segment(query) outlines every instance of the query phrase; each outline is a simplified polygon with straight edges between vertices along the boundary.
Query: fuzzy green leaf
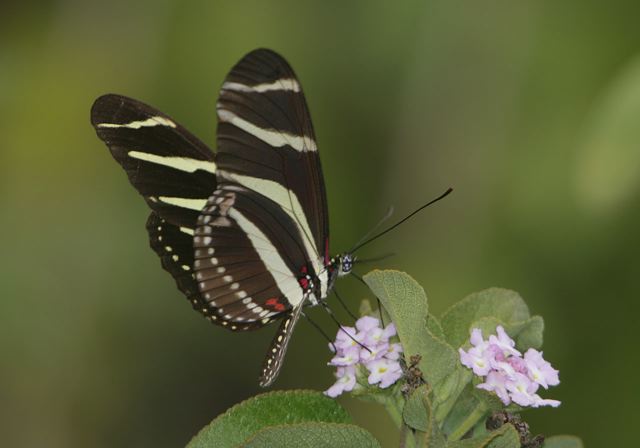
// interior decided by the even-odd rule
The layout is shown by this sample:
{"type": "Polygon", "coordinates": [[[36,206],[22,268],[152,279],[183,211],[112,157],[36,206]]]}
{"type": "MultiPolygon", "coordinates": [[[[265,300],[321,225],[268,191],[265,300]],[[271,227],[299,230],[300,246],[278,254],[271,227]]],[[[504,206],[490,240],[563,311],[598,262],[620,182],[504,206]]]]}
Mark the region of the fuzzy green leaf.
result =
{"type": "Polygon", "coordinates": [[[429,396],[431,390],[429,386],[425,384],[414,391],[408,398],[405,403],[403,410],[403,419],[406,425],[414,429],[424,432],[428,432],[433,424],[432,419],[432,411],[429,396]]]}
{"type": "Polygon", "coordinates": [[[436,388],[437,394],[433,404],[437,421],[443,422],[455,404],[466,385],[470,383],[473,377],[472,372],[468,369],[459,363],[454,370],[448,374],[446,378],[438,384],[436,388]]]}
{"type": "Polygon", "coordinates": [[[494,431],[475,438],[466,439],[457,441],[449,442],[447,446],[449,448],[520,448],[521,445],[519,435],[513,426],[509,424],[506,424],[494,431]]]}
{"type": "Polygon", "coordinates": [[[432,408],[432,393],[431,388],[427,385],[423,385],[414,391],[408,398],[405,403],[403,410],[403,419],[405,424],[415,430],[414,437],[417,446],[426,446],[430,448],[443,447],[447,445],[444,437],[435,418],[432,408]]]}
{"type": "MultiPolygon", "coordinates": [[[[428,308],[427,297],[423,288],[412,278],[407,274],[402,272],[389,270],[384,271],[374,270],[364,276],[364,280],[373,292],[380,300],[395,324],[404,350],[405,359],[409,359],[412,355],[419,354],[422,358],[419,366],[426,380],[434,385],[445,379],[456,367],[458,363],[458,356],[456,351],[445,341],[435,336],[428,328],[427,324],[428,308]]],[[[439,325],[434,327],[438,331],[439,325]]]]}
{"type": "Polygon", "coordinates": [[[276,447],[289,448],[375,448],[380,447],[379,443],[369,432],[355,425],[334,423],[299,423],[299,424],[276,426],[263,429],[241,446],[248,448],[269,448],[276,447]]]}
{"type": "Polygon", "coordinates": [[[583,444],[581,440],[576,436],[564,435],[558,435],[547,438],[544,443],[543,448],[583,448],[583,444]]]}
{"type": "Polygon", "coordinates": [[[468,340],[471,329],[475,327],[483,329],[486,337],[486,332],[495,330],[497,324],[503,325],[509,334],[517,339],[518,335],[523,332],[523,339],[524,343],[539,347],[542,342],[542,320],[538,317],[531,318],[526,303],[516,292],[499,288],[491,288],[470,295],[454,305],[442,317],[441,323],[448,342],[454,347],[460,347],[468,340]]]}
{"type": "Polygon", "coordinates": [[[427,327],[430,332],[437,338],[442,340],[446,340],[446,336],[440,323],[436,317],[430,314],[429,314],[427,318],[427,327]]]}
{"type": "Polygon", "coordinates": [[[462,393],[461,393],[445,419],[442,428],[444,433],[448,435],[462,424],[468,417],[472,413],[477,409],[480,404],[480,399],[475,393],[473,385],[468,383],[462,393]]]}
{"type": "Polygon", "coordinates": [[[350,418],[346,411],[333,400],[316,391],[297,390],[299,391],[278,391],[258,395],[234,406],[205,426],[188,444],[188,448],[209,447],[223,448],[237,446],[264,428],[279,425],[309,422],[350,423],[350,418]]]}

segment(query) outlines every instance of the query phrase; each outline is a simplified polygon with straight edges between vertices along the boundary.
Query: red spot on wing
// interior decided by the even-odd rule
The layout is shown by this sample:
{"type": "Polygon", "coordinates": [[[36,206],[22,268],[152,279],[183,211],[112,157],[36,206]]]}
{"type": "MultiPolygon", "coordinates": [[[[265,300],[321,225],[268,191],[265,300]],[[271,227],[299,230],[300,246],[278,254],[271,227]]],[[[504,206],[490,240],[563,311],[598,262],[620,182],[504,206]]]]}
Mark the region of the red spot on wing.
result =
{"type": "Polygon", "coordinates": [[[270,307],[277,311],[284,311],[285,309],[285,305],[279,302],[277,298],[269,298],[265,303],[265,305],[270,307]]]}
{"type": "Polygon", "coordinates": [[[307,278],[302,278],[298,280],[300,284],[304,291],[305,290],[308,288],[308,283],[309,283],[307,278]]]}

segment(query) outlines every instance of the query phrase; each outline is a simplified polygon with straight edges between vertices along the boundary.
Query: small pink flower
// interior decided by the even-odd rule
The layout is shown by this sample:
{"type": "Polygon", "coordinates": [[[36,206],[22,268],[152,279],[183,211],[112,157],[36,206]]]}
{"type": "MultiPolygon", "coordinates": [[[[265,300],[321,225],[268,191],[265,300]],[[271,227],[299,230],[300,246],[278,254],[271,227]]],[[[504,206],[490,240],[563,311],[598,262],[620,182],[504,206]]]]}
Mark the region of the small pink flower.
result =
{"type": "Polygon", "coordinates": [[[355,366],[349,366],[347,367],[339,367],[336,373],[337,381],[327,391],[323,392],[330,397],[334,398],[343,393],[353,390],[356,384],[356,379],[355,374],[356,370],[355,366]]]}
{"type": "MultiPolygon", "coordinates": [[[[367,346],[388,342],[390,338],[396,335],[395,325],[392,323],[385,328],[377,327],[371,327],[362,333],[362,343],[367,346]]],[[[380,322],[377,319],[369,318],[378,322],[380,322]]]]}
{"type": "Polygon", "coordinates": [[[365,363],[385,357],[389,349],[389,344],[385,342],[377,345],[365,348],[361,348],[359,352],[360,360],[361,362],[365,363]]]}
{"type": "Polygon", "coordinates": [[[505,357],[512,355],[513,356],[521,356],[521,353],[515,349],[515,342],[507,334],[502,326],[497,326],[496,330],[497,332],[497,336],[493,335],[489,336],[489,344],[499,347],[505,357]]]}
{"type": "Polygon", "coordinates": [[[476,386],[481,389],[496,393],[504,404],[508,405],[512,402],[524,407],[559,406],[560,402],[556,400],[542,399],[536,392],[540,386],[546,388],[551,385],[559,384],[558,371],[542,358],[542,353],[530,348],[523,356],[515,347],[515,343],[508,335],[501,325],[496,328],[497,335],[490,335],[488,340],[484,340],[480,329],[476,328],[472,329],[470,336],[470,343],[474,346],[467,351],[459,348],[460,361],[463,365],[473,370],[476,375],[484,378],[484,382],[476,386]]]}
{"type": "Polygon", "coordinates": [[[524,362],[527,368],[529,378],[546,389],[550,386],[554,386],[559,384],[559,371],[553,368],[550,363],[543,359],[543,353],[533,349],[529,349],[524,356],[524,362]]]}
{"type": "Polygon", "coordinates": [[[329,365],[340,366],[345,366],[354,365],[359,362],[360,358],[359,351],[360,353],[360,347],[356,345],[357,346],[349,346],[348,348],[341,350],[333,357],[329,363],[329,365]]]}
{"type": "Polygon", "coordinates": [[[363,335],[362,333],[358,333],[355,328],[351,327],[343,327],[338,330],[334,344],[338,351],[347,349],[351,347],[358,347],[358,343],[355,341],[361,342],[363,335]]]}
{"type": "Polygon", "coordinates": [[[379,327],[380,322],[378,319],[368,316],[364,316],[357,320],[356,325],[357,330],[361,332],[367,332],[375,328],[379,327]]]}
{"type": "Polygon", "coordinates": [[[384,328],[383,334],[383,338],[387,340],[392,337],[396,336],[397,332],[395,324],[392,321],[389,325],[384,328]]]}
{"type": "Polygon", "coordinates": [[[369,384],[378,384],[382,388],[388,387],[396,381],[402,376],[402,370],[400,364],[396,361],[392,361],[384,359],[380,359],[368,363],[366,366],[370,373],[368,380],[369,384]]]}
{"type": "Polygon", "coordinates": [[[388,359],[394,360],[398,360],[400,356],[400,355],[403,351],[402,347],[400,343],[393,343],[391,344],[390,344],[384,357],[388,359]]]}
{"type": "Polygon", "coordinates": [[[396,335],[395,325],[391,324],[384,328],[380,328],[380,320],[365,315],[356,322],[355,327],[345,327],[338,331],[334,344],[330,345],[330,350],[336,354],[328,364],[337,367],[336,377],[339,379],[324,393],[334,398],[344,392],[351,391],[357,385],[356,374],[363,369],[358,369],[359,364],[365,366],[369,373],[368,378],[369,384],[376,384],[381,388],[387,388],[398,380],[403,374],[398,360],[403,350],[399,343],[389,343],[390,338],[396,335]]]}
{"type": "Polygon", "coordinates": [[[488,344],[487,343],[483,338],[481,329],[477,328],[475,328],[471,330],[470,342],[474,347],[478,347],[483,350],[485,349],[488,344]]]}
{"type": "Polygon", "coordinates": [[[536,400],[536,396],[535,392],[537,391],[538,385],[530,380],[527,376],[519,373],[516,373],[512,379],[507,380],[506,387],[510,394],[512,401],[521,406],[531,406],[536,400]]]}
{"type": "Polygon", "coordinates": [[[535,395],[536,399],[532,405],[532,407],[550,406],[555,408],[559,406],[560,406],[561,402],[557,400],[549,399],[543,399],[537,395],[535,395]]]}
{"type": "Polygon", "coordinates": [[[525,361],[521,358],[512,356],[512,357],[508,358],[508,362],[511,367],[514,371],[519,373],[526,374],[527,372],[527,365],[525,361]]]}
{"type": "Polygon", "coordinates": [[[511,403],[511,399],[507,391],[506,386],[506,377],[498,372],[492,370],[487,376],[484,383],[478,385],[477,388],[482,389],[496,393],[496,394],[505,405],[509,405],[511,403]]]}
{"type": "Polygon", "coordinates": [[[485,376],[491,371],[491,359],[488,352],[486,351],[479,350],[479,347],[474,347],[465,352],[461,347],[459,351],[461,363],[465,366],[472,369],[475,374],[479,376],[485,376]]]}

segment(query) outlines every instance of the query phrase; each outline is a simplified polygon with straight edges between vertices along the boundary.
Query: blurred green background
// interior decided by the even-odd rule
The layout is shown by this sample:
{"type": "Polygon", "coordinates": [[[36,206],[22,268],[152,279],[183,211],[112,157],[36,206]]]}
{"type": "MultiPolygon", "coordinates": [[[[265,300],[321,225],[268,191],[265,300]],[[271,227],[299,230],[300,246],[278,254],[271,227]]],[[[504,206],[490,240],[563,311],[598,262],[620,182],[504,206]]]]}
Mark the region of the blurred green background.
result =
{"type": "MultiPolygon", "coordinates": [[[[627,424],[638,419],[640,351],[637,346],[640,246],[640,35],[638,2],[554,1],[495,2],[441,1],[263,2],[53,0],[41,2],[4,2],[0,8],[0,324],[0,439],[2,446],[180,446],[223,409],[258,392],[257,373],[274,328],[238,335],[210,325],[192,310],[148,246],[144,224],[148,211],[89,124],[89,109],[95,97],[108,92],[127,94],[160,108],[214,147],[216,93],[227,71],[246,51],[265,46],[281,52],[295,68],[304,86],[316,128],[328,191],[334,252],[352,245],[393,203],[399,216],[453,185],[455,194],[366,250],[370,256],[395,251],[397,256],[378,265],[406,270],[424,285],[436,314],[468,293],[494,285],[519,290],[533,311],[546,319],[544,356],[560,369],[562,385],[542,395],[564,401],[559,409],[537,409],[524,414],[535,432],[579,434],[589,446],[636,446],[634,429],[627,424]]],[[[298,328],[277,388],[325,388],[333,382],[326,343],[306,322],[298,328]]],[[[375,405],[343,400],[357,419],[387,446],[398,444],[395,429],[375,405]]],[[[338,285],[355,310],[368,292],[354,280],[345,279],[338,285]]],[[[336,330],[320,309],[311,312],[330,333],[336,330]]],[[[331,305],[349,322],[332,298],[331,305]]]]}

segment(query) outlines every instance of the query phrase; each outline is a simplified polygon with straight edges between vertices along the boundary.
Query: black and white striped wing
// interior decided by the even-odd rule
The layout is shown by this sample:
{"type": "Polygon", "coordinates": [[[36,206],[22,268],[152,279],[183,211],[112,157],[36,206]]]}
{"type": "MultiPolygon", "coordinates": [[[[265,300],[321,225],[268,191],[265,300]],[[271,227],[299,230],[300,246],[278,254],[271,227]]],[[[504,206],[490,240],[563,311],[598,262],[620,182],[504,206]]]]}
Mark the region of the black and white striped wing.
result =
{"type": "Polygon", "coordinates": [[[109,94],[97,99],[92,107],[91,121],[99,137],[106,143],[115,159],[125,170],[133,186],[138,190],[152,210],[146,225],[152,248],[160,258],[163,267],[174,279],[180,291],[187,297],[194,307],[215,323],[222,324],[216,315],[211,315],[209,306],[202,298],[193,274],[193,236],[197,216],[216,186],[214,154],[207,146],[172,119],[154,108],[131,98],[109,94]]]}
{"type": "Polygon", "coordinates": [[[323,175],[310,116],[302,88],[293,70],[281,56],[271,50],[259,49],[248,54],[234,66],[222,86],[217,106],[218,122],[218,181],[234,183],[262,193],[274,201],[295,220],[307,246],[309,259],[316,268],[326,262],[328,257],[328,210],[323,175]]]}
{"type": "Polygon", "coordinates": [[[325,266],[328,262],[328,216],[323,178],[312,125],[302,89],[292,69],[282,57],[269,50],[260,49],[247,54],[231,71],[222,86],[217,107],[218,118],[217,187],[199,218],[194,239],[196,280],[203,297],[223,320],[240,325],[250,323],[265,324],[279,317],[284,318],[266,360],[260,384],[266,387],[276,378],[291,333],[305,303],[316,303],[327,295],[328,278],[325,266]],[[307,275],[318,280],[311,289],[305,279],[307,275]]]}
{"type": "Polygon", "coordinates": [[[107,145],[116,161],[124,168],[131,183],[144,198],[151,209],[169,223],[183,228],[186,233],[190,233],[194,226],[199,213],[216,185],[214,154],[207,146],[168,116],[141,102],[124,96],[109,94],[99,97],[95,102],[91,111],[91,120],[98,136],[107,145]]]}

